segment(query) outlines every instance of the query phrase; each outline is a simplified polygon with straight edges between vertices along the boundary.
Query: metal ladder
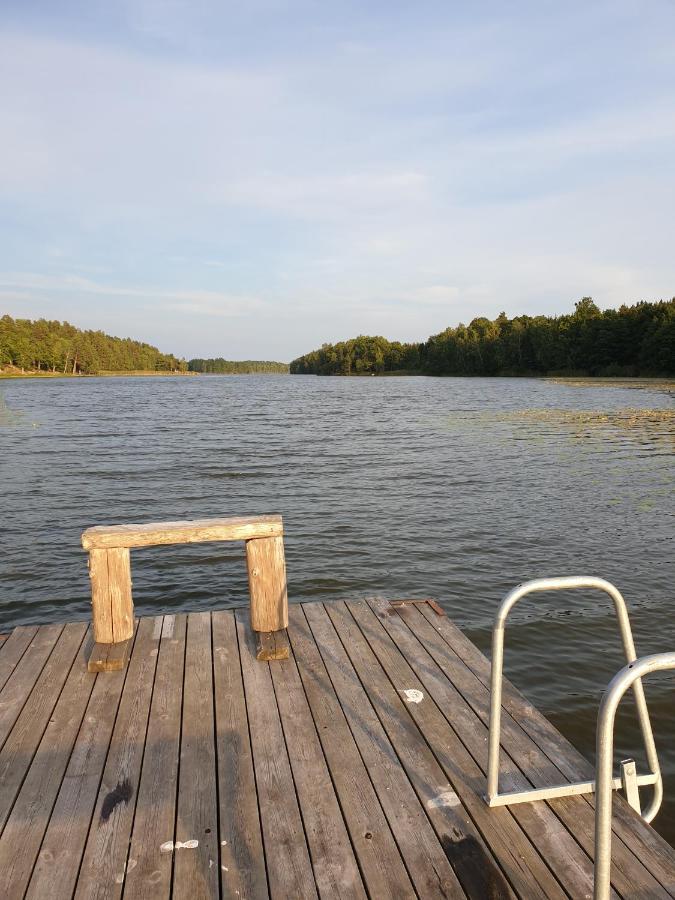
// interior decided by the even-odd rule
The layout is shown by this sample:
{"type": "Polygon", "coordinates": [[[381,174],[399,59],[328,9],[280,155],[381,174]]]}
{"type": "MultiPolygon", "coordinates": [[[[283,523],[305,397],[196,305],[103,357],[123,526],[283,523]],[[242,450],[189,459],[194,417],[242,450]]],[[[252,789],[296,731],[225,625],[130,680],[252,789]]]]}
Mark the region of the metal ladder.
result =
{"type": "Polygon", "coordinates": [[[517,586],[505,596],[499,608],[492,634],[492,648],[487,785],[486,801],[490,807],[596,792],[595,817],[595,861],[594,900],[608,900],[610,892],[611,837],[611,796],[614,789],[623,789],[629,803],[646,822],[651,822],[660,808],[663,796],[662,778],[641,679],[643,675],[656,671],[675,669],[675,653],[663,653],[637,659],[630,623],[624,599],[616,587],[604,579],[584,576],[537,579],[517,586]],[[523,791],[499,793],[499,764],[504,637],[506,620],[513,607],[527,595],[537,592],[574,589],[593,588],[605,592],[613,601],[627,665],[612,679],[601,701],[596,736],[596,778],[592,781],[582,781],[523,791]],[[621,777],[613,777],[614,721],[619,702],[630,686],[633,690],[649,769],[649,773],[637,775],[634,759],[621,762],[621,777]],[[639,786],[653,785],[654,791],[650,805],[644,813],[640,808],[639,786]]]}

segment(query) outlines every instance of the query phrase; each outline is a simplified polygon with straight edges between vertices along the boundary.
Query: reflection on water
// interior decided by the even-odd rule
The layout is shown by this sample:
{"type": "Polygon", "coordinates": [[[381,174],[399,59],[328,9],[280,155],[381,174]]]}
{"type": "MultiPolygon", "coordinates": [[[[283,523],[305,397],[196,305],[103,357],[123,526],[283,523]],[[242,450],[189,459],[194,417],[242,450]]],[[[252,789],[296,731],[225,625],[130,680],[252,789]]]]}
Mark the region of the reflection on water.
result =
{"type": "MultiPolygon", "coordinates": [[[[284,514],[290,599],[433,596],[485,651],[489,648],[489,628],[500,597],[519,581],[546,575],[593,574],[608,578],[622,590],[630,608],[639,654],[675,648],[672,449],[675,426],[672,394],[639,386],[573,385],[530,379],[334,378],[252,376],[232,378],[85,379],[7,382],[0,387],[0,473],[2,496],[0,630],[21,623],[83,618],[89,614],[86,560],[78,541],[83,528],[93,524],[278,512],[284,514]]],[[[592,755],[597,707],[602,690],[622,662],[613,611],[602,594],[575,592],[527,599],[515,612],[507,633],[506,672],[585,754],[592,755]]],[[[139,613],[171,609],[205,609],[247,601],[243,546],[208,544],[134,551],[134,595],[139,613]]],[[[666,802],[656,824],[675,842],[675,683],[671,676],[653,676],[645,686],[666,778],[666,802]]],[[[642,759],[628,700],[618,731],[619,752],[642,759]]]]}

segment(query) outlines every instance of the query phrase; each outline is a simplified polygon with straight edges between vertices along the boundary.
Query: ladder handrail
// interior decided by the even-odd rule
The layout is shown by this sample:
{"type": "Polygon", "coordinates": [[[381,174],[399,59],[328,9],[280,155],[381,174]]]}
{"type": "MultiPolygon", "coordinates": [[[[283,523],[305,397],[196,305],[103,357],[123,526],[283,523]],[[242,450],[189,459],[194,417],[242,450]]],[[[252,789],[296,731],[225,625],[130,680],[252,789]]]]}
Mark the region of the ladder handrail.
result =
{"type": "MultiPolygon", "coordinates": [[[[600,704],[596,737],[596,776],[594,885],[594,900],[607,900],[610,896],[612,783],[614,730],[616,712],[620,701],[627,690],[641,683],[641,677],[652,672],[675,669],[675,651],[643,657],[629,663],[617,673],[607,687],[600,704]]],[[[662,784],[657,760],[655,769],[659,776],[655,784],[655,800],[658,799],[651,819],[658,809],[662,796],[662,784]]]]}
{"type": "MultiPolygon", "coordinates": [[[[502,805],[509,802],[522,802],[529,799],[530,791],[517,792],[512,795],[500,795],[498,789],[504,635],[506,619],[512,608],[527,595],[535,592],[583,588],[592,588],[602,590],[612,598],[619,625],[626,663],[630,666],[637,658],[628,614],[624,598],[615,586],[603,579],[591,576],[568,576],[537,579],[518,585],[505,596],[500,605],[493,630],[490,689],[489,737],[487,783],[487,801],[490,806],[502,805]]],[[[654,794],[651,804],[642,817],[650,823],[660,806],[662,798],[662,782],[651,725],[641,681],[638,676],[632,683],[647,759],[650,768],[649,783],[654,783],[654,794]]],[[[569,793],[589,792],[595,789],[595,782],[568,785],[569,793]]],[[[558,797],[565,788],[558,787],[551,789],[558,797]]],[[[641,775],[639,781],[646,784],[646,777],[641,775]]],[[[538,795],[545,795],[546,791],[539,790],[538,795]]]]}

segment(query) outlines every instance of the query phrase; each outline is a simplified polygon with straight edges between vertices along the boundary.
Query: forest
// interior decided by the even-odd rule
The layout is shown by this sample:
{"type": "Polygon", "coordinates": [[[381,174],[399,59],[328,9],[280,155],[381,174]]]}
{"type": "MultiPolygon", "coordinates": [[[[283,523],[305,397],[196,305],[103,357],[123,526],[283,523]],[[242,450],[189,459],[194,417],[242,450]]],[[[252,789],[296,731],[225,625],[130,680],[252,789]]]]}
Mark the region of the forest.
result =
{"type": "Polygon", "coordinates": [[[188,371],[211,374],[289,374],[289,364],[271,361],[256,361],[252,360],[240,361],[230,361],[220,358],[201,359],[197,358],[189,360],[188,371]]]}
{"type": "Polygon", "coordinates": [[[169,354],[163,353],[153,346],[126,338],[112,337],[100,331],[82,330],[66,322],[40,320],[16,319],[7,315],[0,317],[0,366],[14,366],[21,369],[66,374],[94,374],[98,372],[141,371],[187,371],[187,362],[169,354]]]}
{"type": "Polygon", "coordinates": [[[675,375],[675,300],[647,302],[601,311],[589,296],[576,302],[573,313],[556,317],[523,315],[510,319],[502,312],[494,321],[480,316],[469,323],[451,327],[421,343],[390,342],[383,337],[361,336],[335,344],[327,344],[292,361],[290,365],[290,374],[353,375],[400,373],[467,376],[528,375],[570,375],[622,377],[675,375]]]}

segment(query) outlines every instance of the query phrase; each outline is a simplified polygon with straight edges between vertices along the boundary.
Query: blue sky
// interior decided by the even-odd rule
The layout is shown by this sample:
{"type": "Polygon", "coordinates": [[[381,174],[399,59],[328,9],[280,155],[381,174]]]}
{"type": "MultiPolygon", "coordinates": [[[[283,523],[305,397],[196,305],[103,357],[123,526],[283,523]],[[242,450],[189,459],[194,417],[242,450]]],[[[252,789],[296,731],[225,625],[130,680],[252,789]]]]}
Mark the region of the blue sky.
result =
{"type": "Polygon", "coordinates": [[[0,312],[26,317],[48,317],[149,341],[178,355],[290,359],[323,343],[365,333],[415,341],[477,315],[565,313],[581,295],[592,295],[601,307],[675,295],[675,0],[592,2],[291,2],[256,0],[236,4],[202,0],[1,1],[0,6],[0,312]]]}

